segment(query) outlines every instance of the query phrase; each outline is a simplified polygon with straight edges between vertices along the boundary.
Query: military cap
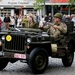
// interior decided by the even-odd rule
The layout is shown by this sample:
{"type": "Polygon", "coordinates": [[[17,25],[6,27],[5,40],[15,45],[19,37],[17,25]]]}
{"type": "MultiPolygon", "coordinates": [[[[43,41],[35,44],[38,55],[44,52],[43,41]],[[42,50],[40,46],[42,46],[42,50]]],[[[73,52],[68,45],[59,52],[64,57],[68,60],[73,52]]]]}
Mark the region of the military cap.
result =
{"type": "Polygon", "coordinates": [[[53,16],[58,18],[61,19],[62,19],[62,14],[61,13],[57,13],[53,16]]]}

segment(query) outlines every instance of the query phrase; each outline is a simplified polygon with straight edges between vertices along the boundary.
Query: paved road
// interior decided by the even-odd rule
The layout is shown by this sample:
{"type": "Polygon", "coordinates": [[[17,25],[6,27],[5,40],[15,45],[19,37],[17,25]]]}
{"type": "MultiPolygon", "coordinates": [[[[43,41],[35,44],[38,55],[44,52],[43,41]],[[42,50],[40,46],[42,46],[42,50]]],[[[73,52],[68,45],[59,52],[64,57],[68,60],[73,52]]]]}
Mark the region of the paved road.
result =
{"type": "MultiPolygon", "coordinates": [[[[48,66],[46,70],[43,74],[35,74],[38,75],[75,75],[75,59],[71,67],[67,67],[65,68],[62,63],[61,59],[53,58],[49,58],[49,62],[48,66]]],[[[29,66],[25,63],[23,63],[19,61],[16,62],[12,64],[13,63],[8,63],[8,64],[4,70],[0,71],[0,75],[34,75],[30,70],[29,66]]]]}

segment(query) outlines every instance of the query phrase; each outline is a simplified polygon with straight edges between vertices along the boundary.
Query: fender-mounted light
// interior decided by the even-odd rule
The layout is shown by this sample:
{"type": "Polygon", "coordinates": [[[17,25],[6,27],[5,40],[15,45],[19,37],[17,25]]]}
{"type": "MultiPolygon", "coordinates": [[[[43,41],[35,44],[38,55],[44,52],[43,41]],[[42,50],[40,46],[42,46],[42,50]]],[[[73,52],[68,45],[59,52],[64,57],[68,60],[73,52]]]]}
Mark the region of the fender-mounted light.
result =
{"type": "Polygon", "coordinates": [[[31,38],[27,38],[27,42],[30,43],[31,42],[31,38]]]}
{"type": "Polygon", "coordinates": [[[3,37],[0,39],[5,40],[5,36],[1,36],[3,37]]]}

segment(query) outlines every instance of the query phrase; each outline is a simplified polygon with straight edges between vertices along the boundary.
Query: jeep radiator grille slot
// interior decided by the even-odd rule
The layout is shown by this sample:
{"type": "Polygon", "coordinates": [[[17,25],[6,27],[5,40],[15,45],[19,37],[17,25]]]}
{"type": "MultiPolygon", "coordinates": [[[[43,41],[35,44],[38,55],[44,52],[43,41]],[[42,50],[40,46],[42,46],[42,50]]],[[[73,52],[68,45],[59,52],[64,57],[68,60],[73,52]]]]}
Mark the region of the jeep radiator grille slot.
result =
{"type": "Polygon", "coordinates": [[[5,40],[5,50],[14,51],[24,51],[24,46],[25,40],[24,42],[25,38],[23,35],[11,35],[12,39],[13,40],[9,41],[5,40]]]}

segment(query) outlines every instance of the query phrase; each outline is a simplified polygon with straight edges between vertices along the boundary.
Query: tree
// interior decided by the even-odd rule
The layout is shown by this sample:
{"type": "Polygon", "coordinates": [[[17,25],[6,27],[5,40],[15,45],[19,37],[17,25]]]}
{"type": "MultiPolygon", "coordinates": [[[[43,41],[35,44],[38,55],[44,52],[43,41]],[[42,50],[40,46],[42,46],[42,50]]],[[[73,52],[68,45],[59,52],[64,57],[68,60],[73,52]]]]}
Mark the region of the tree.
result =
{"type": "Polygon", "coordinates": [[[68,0],[70,6],[71,4],[71,6],[74,5],[75,5],[75,0],[68,0]]]}
{"type": "Polygon", "coordinates": [[[35,0],[35,3],[33,3],[34,9],[37,10],[43,9],[44,5],[43,6],[44,0],[35,0]]]}
{"type": "Polygon", "coordinates": [[[67,0],[69,1],[69,5],[68,6],[74,10],[75,13],[75,6],[74,8],[75,2],[75,0],[67,0]]]}
{"type": "Polygon", "coordinates": [[[75,4],[75,0],[69,0],[69,4],[70,2],[72,6],[73,5],[75,4]]]}

